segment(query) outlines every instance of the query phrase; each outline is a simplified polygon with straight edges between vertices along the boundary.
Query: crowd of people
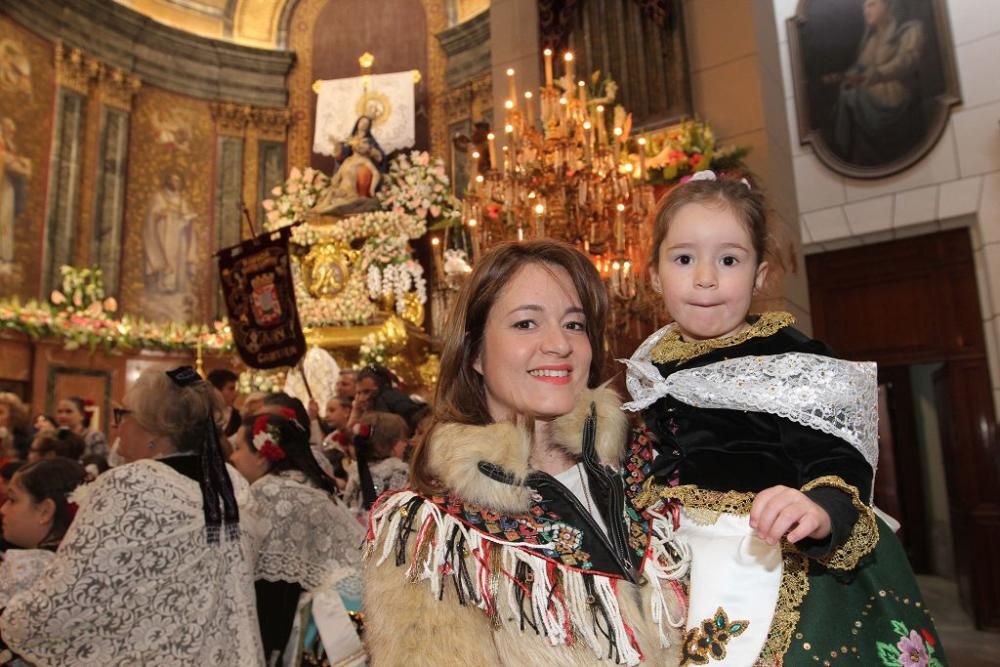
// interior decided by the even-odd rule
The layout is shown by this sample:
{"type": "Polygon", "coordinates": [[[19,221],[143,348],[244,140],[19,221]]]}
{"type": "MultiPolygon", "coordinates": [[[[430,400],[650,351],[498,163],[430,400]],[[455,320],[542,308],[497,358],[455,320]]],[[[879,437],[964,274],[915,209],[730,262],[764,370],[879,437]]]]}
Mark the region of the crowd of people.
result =
{"type": "Polygon", "coordinates": [[[205,381],[190,367],[143,372],[114,411],[114,446],[87,428],[86,401],[61,400],[54,426],[33,422],[16,397],[0,396],[2,518],[6,553],[0,568],[0,636],[7,660],[42,665],[404,665],[573,665],[810,664],[841,656],[866,664],[944,665],[943,649],[899,542],[871,502],[877,445],[874,365],[837,359],[827,346],[802,334],[787,313],[750,314],[751,299],[766,283],[768,248],[764,200],[749,184],[705,173],[672,191],[657,211],[648,275],[674,322],[652,334],[625,364],[626,404],[610,385],[605,354],[609,296],[590,258],[567,244],[544,240],[499,245],[480,259],[465,282],[442,338],[440,375],[432,405],[409,395],[385,367],[343,371],[325,407],[280,393],[245,395],[238,408],[234,373],[214,370],[205,381]],[[115,465],[105,470],[94,458],[107,454],[115,465]]]}

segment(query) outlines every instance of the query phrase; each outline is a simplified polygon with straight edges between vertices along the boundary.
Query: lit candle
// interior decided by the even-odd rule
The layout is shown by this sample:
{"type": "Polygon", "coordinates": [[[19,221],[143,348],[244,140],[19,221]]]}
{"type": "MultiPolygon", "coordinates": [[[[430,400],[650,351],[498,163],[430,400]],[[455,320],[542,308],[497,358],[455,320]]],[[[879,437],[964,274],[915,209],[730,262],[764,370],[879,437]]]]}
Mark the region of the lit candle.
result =
{"type": "Polygon", "coordinates": [[[584,121],[583,126],[584,131],[585,155],[586,162],[589,166],[592,160],[592,143],[593,133],[592,131],[593,127],[590,121],[584,121]]]}
{"type": "Polygon", "coordinates": [[[472,177],[474,178],[478,175],[479,171],[479,163],[481,155],[477,150],[472,150],[471,154],[472,166],[472,177]]]}
{"type": "Polygon", "coordinates": [[[515,77],[515,71],[513,68],[509,68],[505,71],[508,78],[509,88],[509,99],[515,102],[516,104],[517,96],[515,77]]]}
{"type": "Polygon", "coordinates": [[[600,146],[605,147],[607,142],[606,133],[606,129],[604,117],[604,106],[599,104],[596,108],[597,114],[597,139],[600,146]]]}
{"type": "Polygon", "coordinates": [[[534,108],[533,95],[531,91],[526,91],[524,94],[525,101],[526,123],[527,127],[533,127],[535,123],[534,118],[534,108]]]}
{"type": "Polygon", "coordinates": [[[535,205],[534,209],[535,217],[535,222],[536,238],[545,238],[545,227],[544,220],[545,206],[540,203],[535,205]]]}
{"type": "Polygon", "coordinates": [[[435,235],[431,240],[432,248],[432,253],[434,261],[435,273],[439,280],[444,278],[441,239],[435,235]]]}
{"type": "Polygon", "coordinates": [[[495,136],[492,132],[487,135],[488,143],[488,149],[490,168],[494,170],[496,169],[496,155],[495,136]]]}
{"type": "Polygon", "coordinates": [[[472,257],[473,261],[479,258],[480,251],[479,242],[479,237],[478,222],[474,217],[468,220],[467,225],[469,229],[472,243],[472,257]]]}
{"type": "Polygon", "coordinates": [[[640,172],[639,177],[642,180],[646,180],[646,162],[645,149],[647,141],[644,137],[639,137],[637,143],[638,143],[639,161],[639,168],[640,172]]]}
{"type": "Polygon", "coordinates": [[[585,82],[581,80],[577,83],[579,90],[579,98],[585,109],[587,102],[587,95],[586,86],[585,82]]]}
{"type": "Polygon", "coordinates": [[[566,75],[570,84],[575,79],[574,74],[574,58],[573,53],[569,51],[565,53],[564,58],[566,75]]]}
{"type": "Polygon", "coordinates": [[[553,65],[552,61],[553,51],[547,47],[543,52],[545,65],[545,83],[546,87],[553,87],[553,65]]]}
{"type": "Polygon", "coordinates": [[[614,138],[613,142],[614,146],[614,154],[616,165],[620,160],[621,140],[623,133],[622,128],[618,127],[613,127],[613,134],[614,138]]]}
{"type": "Polygon", "coordinates": [[[619,203],[616,208],[617,208],[615,228],[616,246],[616,250],[620,255],[624,250],[624,218],[625,204],[619,203]]]}

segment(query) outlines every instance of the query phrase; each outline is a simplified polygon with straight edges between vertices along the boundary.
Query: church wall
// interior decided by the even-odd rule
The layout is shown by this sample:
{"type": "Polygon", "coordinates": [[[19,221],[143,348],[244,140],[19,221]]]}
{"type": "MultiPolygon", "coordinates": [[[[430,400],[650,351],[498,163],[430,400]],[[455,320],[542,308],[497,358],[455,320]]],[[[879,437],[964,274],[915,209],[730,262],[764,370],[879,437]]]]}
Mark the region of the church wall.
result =
{"type": "MultiPolygon", "coordinates": [[[[269,76],[272,54],[237,48],[234,52],[248,68],[235,78],[226,73],[239,61],[227,62],[214,73],[242,91],[227,101],[223,84],[216,85],[217,97],[204,97],[213,74],[191,54],[207,48],[205,40],[196,36],[184,67],[203,68],[187,94],[166,89],[160,82],[172,78],[146,69],[151,81],[104,58],[122,44],[109,39],[112,24],[137,20],[119,7],[110,16],[87,16],[104,36],[93,52],[67,43],[82,27],[74,20],[54,27],[45,21],[46,13],[22,8],[26,13],[0,13],[0,124],[14,139],[0,156],[4,176],[0,193],[0,295],[47,299],[51,289],[60,287],[59,266],[66,262],[78,267],[105,266],[105,292],[118,298],[120,312],[154,321],[209,322],[219,314],[213,252],[250,234],[235,209],[241,197],[259,219],[258,203],[284,176],[289,111],[282,107],[250,105],[243,98],[254,77],[269,76]],[[80,101],[80,113],[56,128],[60,94],[80,101]],[[56,150],[65,166],[55,179],[56,150]],[[8,230],[13,234],[13,246],[3,241],[8,230]]],[[[183,35],[150,29],[150,43],[135,45],[149,66],[162,39],[183,40],[183,35]]],[[[164,72],[179,64],[167,57],[160,65],[164,72]]],[[[267,100],[274,99],[271,83],[260,89],[267,100]]]]}
{"type": "Polygon", "coordinates": [[[969,227],[974,245],[980,301],[996,407],[1000,413],[1000,213],[1000,83],[996,73],[996,57],[1000,50],[1000,14],[991,0],[947,0],[947,5],[963,103],[953,108],[950,120],[938,144],[921,160],[907,170],[887,178],[860,180],[833,173],[816,158],[810,146],[799,143],[789,54],[786,20],[796,12],[797,0],[769,0],[765,3],[773,7],[776,37],[781,57],[782,96],[787,113],[786,140],[782,140],[794,162],[793,179],[798,203],[798,219],[806,252],[820,252],[959,227],[969,227]]]}
{"type": "Polygon", "coordinates": [[[0,121],[3,125],[3,144],[0,201],[0,294],[16,294],[23,298],[35,297],[39,292],[42,240],[46,207],[47,174],[52,133],[55,81],[52,44],[18,25],[5,16],[0,15],[0,121]],[[13,135],[8,145],[8,132],[13,135]]]}

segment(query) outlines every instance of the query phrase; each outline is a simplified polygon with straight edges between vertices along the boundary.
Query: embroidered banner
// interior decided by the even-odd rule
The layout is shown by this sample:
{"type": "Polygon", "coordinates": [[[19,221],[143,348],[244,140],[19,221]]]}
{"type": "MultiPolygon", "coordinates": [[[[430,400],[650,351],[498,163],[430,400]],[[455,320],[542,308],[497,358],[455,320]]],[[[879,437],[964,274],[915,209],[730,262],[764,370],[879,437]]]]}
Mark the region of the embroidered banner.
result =
{"type": "Polygon", "coordinates": [[[411,147],[415,142],[415,115],[414,76],[411,70],[397,73],[353,77],[340,79],[320,81],[318,91],[313,152],[325,155],[336,155],[336,143],[348,142],[360,117],[365,116],[372,119],[370,131],[378,143],[387,154],[398,149],[411,147]]]}
{"type": "Polygon", "coordinates": [[[242,360],[250,367],[261,369],[295,365],[306,352],[306,344],[297,312],[288,245],[291,228],[287,227],[278,231],[262,235],[218,252],[219,272],[235,346],[242,360]]]}

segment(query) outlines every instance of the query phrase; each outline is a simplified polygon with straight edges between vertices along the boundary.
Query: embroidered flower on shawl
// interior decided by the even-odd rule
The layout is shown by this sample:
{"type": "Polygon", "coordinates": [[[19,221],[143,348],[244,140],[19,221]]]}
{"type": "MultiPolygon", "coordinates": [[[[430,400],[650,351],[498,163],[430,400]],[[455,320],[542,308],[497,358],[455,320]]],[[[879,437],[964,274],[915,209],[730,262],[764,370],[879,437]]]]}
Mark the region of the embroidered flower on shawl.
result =
{"type": "Polygon", "coordinates": [[[911,630],[908,636],[904,636],[898,641],[897,646],[900,652],[899,664],[904,667],[926,667],[929,663],[929,656],[923,639],[919,633],[915,630],[911,630]]]}
{"type": "Polygon", "coordinates": [[[276,425],[270,423],[267,415],[260,415],[255,421],[253,427],[253,445],[257,452],[266,459],[273,463],[280,461],[286,457],[286,454],[278,443],[280,437],[276,425]]]}

